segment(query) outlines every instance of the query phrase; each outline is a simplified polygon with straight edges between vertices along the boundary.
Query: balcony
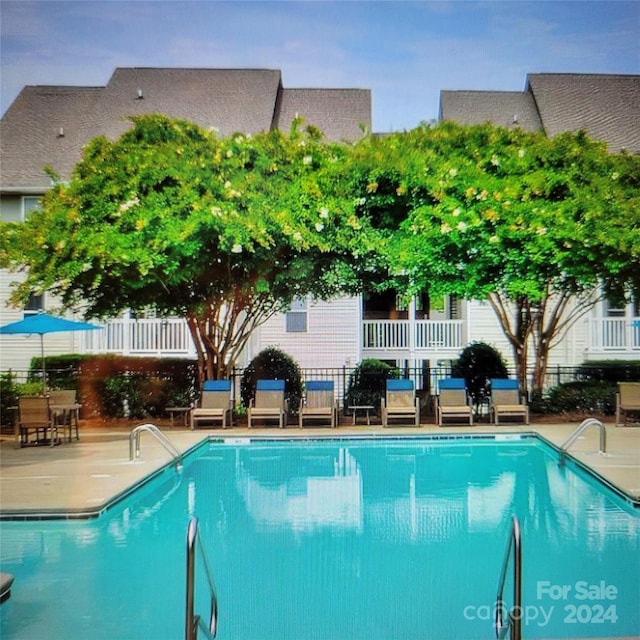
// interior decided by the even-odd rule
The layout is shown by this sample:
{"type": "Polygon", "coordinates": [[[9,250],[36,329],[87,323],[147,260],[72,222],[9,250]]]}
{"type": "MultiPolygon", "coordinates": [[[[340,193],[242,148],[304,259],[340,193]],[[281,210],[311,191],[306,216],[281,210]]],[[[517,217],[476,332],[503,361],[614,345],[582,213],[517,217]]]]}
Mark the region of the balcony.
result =
{"type": "Polygon", "coordinates": [[[141,319],[119,318],[104,322],[102,330],[82,332],[82,342],[83,353],[113,353],[138,356],[148,355],[159,356],[196,357],[195,349],[185,320],[180,318],[166,319],[141,319]]]}
{"type": "Polygon", "coordinates": [[[464,345],[463,321],[459,320],[363,320],[362,341],[363,357],[392,358],[423,358],[438,357],[443,358],[455,357],[464,345]]]}
{"type": "Polygon", "coordinates": [[[589,319],[588,324],[588,355],[590,359],[608,357],[633,359],[640,358],[640,317],[635,318],[605,318],[589,319]]]}
{"type": "MultiPolygon", "coordinates": [[[[462,320],[384,320],[363,320],[361,349],[363,358],[402,359],[455,358],[466,343],[466,331],[462,320]]],[[[141,355],[196,357],[188,327],[183,319],[134,319],[122,318],[104,322],[102,330],[80,333],[82,353],[116,353],[124,355],[141,355]]],[[[587,325],[587,351],[589,359],[607,358],[640,359],[640,317],[630,320],[626,318],[609,318],[589,319],[587,325]]]]}

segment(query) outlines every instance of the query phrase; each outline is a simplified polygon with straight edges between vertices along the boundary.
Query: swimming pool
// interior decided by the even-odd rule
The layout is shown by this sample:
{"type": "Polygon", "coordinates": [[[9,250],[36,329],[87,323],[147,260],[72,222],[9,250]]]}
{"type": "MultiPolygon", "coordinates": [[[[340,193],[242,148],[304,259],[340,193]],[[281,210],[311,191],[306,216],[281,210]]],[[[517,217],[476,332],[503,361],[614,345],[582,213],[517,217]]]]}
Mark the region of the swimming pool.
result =
{"type": "MultiPolygon", "coordinates": [[[[12,598],[0,607],[0,635],[3,639],[80,638],[113,640],[184,638],[185,538],[189,518],[196,514],[218,591],[220,640],[403,639],[491,638],[496,590],[512,514],[518,515],[523,531],[523,631],[526,638],[630,637],[639,634],[640,578],[635,570],[640,552],[640,516],[638,510],[570,462],[560,466],[557,452],[537,437],[331,439],[296,441],[226,439],[206,442],[188,457],[180,474],[170,468],[94,520],[1,522],[1,569],[17,576],[12,598]]],[[[204,576],[198,572],[196,611],[206,614],[204,576]]]]}

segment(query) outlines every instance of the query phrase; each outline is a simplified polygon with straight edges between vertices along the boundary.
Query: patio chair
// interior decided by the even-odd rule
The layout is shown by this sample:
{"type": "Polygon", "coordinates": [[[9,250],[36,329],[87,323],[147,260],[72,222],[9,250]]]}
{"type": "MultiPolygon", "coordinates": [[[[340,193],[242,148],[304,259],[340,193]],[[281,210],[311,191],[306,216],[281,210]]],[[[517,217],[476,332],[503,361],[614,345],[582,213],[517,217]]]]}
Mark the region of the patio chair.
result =
{"type": "Polygon", "coordinates": [[[640,382],[620,382],[618,385],[618,391],[616,395],[616,425],[620,427],[622,414],[624,414],[624,420],[623,425],[626,426],[629,414],[640,414],[640,382]]]}
{"type": "Polygon", "coordinates": [[[233,412],[233,406],[232,387],[231,380],[207,380],[203,385],[199,407],[194,407],[191,411],[191,430],[195,429],[200,423],[211,422],[215,423],[220,422],[223,429],[227,428],[227,415],[229,420],[229,426],[233,426],[232,418],[233,412]]]}
{"type": "Polygon", "coordinates": [[[444,426],[445,419],[452,419],[473,425],[473,412],[472,408],[466,387],[466,381],[462,378],[447,378],[440,381],[439,386],[439,394],[436,398],[436,413],[438,426],[444,426]]]}
{"type": "Polygon", "coordinates": [[[248,411],[248,428],[251,428],[254,420],[259,419],[265,421],[270,421],[277,420],[280,428],[284,427],[286,411],[284,398],[285,384],[285,380],[258,380],[256,386],[255,397],[251,402],[248,411]]]}
{"type": "Polygon", "coordinates": [[[412,380],[404,379],[391,379],[386,381],[386,397],[381,399],[381,409],[382,423],[383,427],[387,427],[389,420],[398,420],[409,421],[412,425],[419,426],[419,398],[415,396],[414,384],[412,380]]]}
{"type": "Polygon", "coordinates": [[[71,442],[72,438],[73,427],[75,426],[75,430],[76,440],[79,440],[79,433],[78,429],[80,404],[77,404],[76,391],[73,389],[69,390],[53,390],[49,391],[49,402],[53,421],[63,431],[62,436],[64,439],[68,430],[68,441],[71,442]]]}
{"type": "Polygon", "coordinates": [[[18,421],[19,437],[19,441],[20,447],[28,446],[38,444],[49,444],[52,446],[59,443],[57,426],[52,419],[48,397],[21,397],[18,402],[19,417],[18,421]],[[30,434],[35,434],[35,441],[30,441],[30,434]]]}
{"type": "Polygon", "coordinates": [[[490,418],[496,425],[500,423],[500,418],[522,418],[524,424],[529,424],[529,407],[523,400],[520,390],[518,381],[511,379],[491,379],[490,414],[490,418]]]}
{"type": "Polygon", "coordinates": [[[336,427],[338,410],[337,403],[334,396],[334,385],[333,381],[327,380],[310,380],[305,385],[305,395],[301,400],[298,414],[299,416],[299,427],[303,428],[305,420],[322,421],[328,421],[331,427],[336,427]]]}

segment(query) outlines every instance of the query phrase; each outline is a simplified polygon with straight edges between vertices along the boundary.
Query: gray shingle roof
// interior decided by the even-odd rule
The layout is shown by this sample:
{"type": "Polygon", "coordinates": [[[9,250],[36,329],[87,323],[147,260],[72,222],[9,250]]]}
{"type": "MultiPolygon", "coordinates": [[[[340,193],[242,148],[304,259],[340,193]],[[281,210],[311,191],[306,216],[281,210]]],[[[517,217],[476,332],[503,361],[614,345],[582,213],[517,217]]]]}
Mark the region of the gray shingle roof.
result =
{"type": "Polygon", "coordinates": [[[554,136],[561,132],[584,129],[590,137],[607,142],[610,150],[614,153],[623,149],[636,153],[640,153],[640,75],[557,74],[529,74],[527,88],[532,94],[538,107],[545,132],[550,136],[554,136]]]}
{"type": "Polygon", "coordinates": [[[105,87],[25,87],[0,121],[0,190],[22,192],[43,191],[51,185],[43,170],[44,165],[51,165],[63,179],[68,178],[75,163],[80,159],[82,146],[93,137],[101,134],[115,140],[130,126],[127,117],[149,113],[160,113],[193,121],[206,128],[216,128],[223,137],[235,132],[254,133],[278,127],[288,130],[296,111],[308,122],[321,128],[329,140],[354,139],[360,136],[359,123],[371,126],[371,95],[367,89],[282,89],[280,70],[247,69],[121,68],[117,68],[105,87]],[[59,136],[60,128],[64,128],[64,136],[59,136]]]}
{"type": "Polygon", "coordinates": [[[274,107],[281,81],[280,71],[271,70],[235,69],[135,68],[117,68],[111,77],[94,111],[92,136],[103,134],[112,139],[117,139],[130,125],[125,121],[129,116],[150,113],[162,113],[170,117],[184,118],[207,128],[214,127],[224,136],[237,132],[254,133],[271,129],[274,107]]]}
{"type": "Polygon", "coordinates": [[[355,89],[283,89],[276,119],[275,126],[287,132],[296,115],[303,117],[305,125],[314,125],[323,131],[327,139],[332,141],[349,140],[356,140],[362,135],[361,124],[371,130],[371,90],[355,89]]]}
{"type": "Polygon", "coordinates": [[[500,126],[509,127],[516,125],[528,131],[542,131],[542,125],[533,96],[526,92],[485,91],[442,91],[440,98],[440,119],[454,121],[464,125],[483,124],[489,122],[500,126]]]}
{"type": "Polygon", "coordinates": [[[529,74],[524,92],[481,91],[441,91],[440,118],[466,124],[480,124],[489,121],[500,126],[512,126],[514,113],[518,115],[518,125],[527,130],[543,130],[550,138],[564,131],[585,130],[590,137],[607,142],[610,151],[615,152],[625,149],[634,153],[640,153],[640,75],[554,74],[529,74]]]}
{"type": "Polygon", "coordinates": [[[4,189],[22,188],[25,192],[38,191],[51,187],[51,181],[42,169],[49,164],[62,176],[68,176],[74,164],[80,159],[81,147],[86,142],[90,115],[104,88],[28,86],[23,89],[0,121],[0,186],[4,189]]]}

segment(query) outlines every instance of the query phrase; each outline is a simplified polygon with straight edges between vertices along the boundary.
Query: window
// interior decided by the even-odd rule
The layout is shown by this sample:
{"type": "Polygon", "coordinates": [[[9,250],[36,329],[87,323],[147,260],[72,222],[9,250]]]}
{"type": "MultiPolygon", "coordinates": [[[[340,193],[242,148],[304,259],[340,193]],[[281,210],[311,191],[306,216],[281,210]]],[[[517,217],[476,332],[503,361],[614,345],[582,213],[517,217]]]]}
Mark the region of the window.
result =
{"type": "Polygon", "coordinates": [[[31,293],[29,299],[26,304],[24,308],[24,316],[33,315],[45,310],[44,309],[44,295],[31,293]]]}
{"type": "Polygon", "coordinates": [[[40,206],[40,196],[24,196],[22,199],[22,219],[25,220],[28,214],[32,211],[36,209],[40,206]]]}
{"type": "Polygon", "coordinates": [[[449,319],[454,320],[458,320],[462,318],[462,300],[454,295],[449,296],[449,319]]]}
{"type": "Polygon", "coordinates": [[[606,299],[604,302],[604,317],[623,317],[626,315],[625,304],[624,300],[620,300],[606,299]]]}
{"type": "Polygon", "coordinates": [[[286,314],[286,333],[303,332],[307,332],[307,298],[295,298],[292,302],[289,310],[286,314]]]}

